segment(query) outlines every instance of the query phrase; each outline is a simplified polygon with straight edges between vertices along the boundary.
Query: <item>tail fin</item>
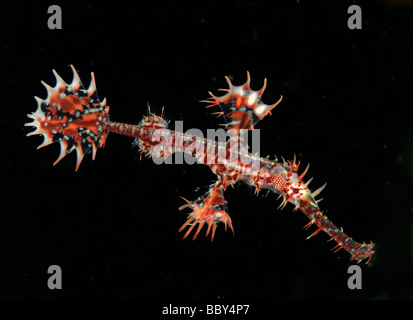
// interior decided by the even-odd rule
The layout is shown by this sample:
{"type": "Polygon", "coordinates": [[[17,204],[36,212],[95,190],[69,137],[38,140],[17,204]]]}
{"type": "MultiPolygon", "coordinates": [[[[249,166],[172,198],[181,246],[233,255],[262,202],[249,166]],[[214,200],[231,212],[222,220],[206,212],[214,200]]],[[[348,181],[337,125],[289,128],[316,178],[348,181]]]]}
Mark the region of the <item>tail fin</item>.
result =
{"type": "Polygon", "coordinates": [[[91,82],[88,89],[85,89],[73,65],[70,65],[74,74],[71,84],[68,84],[53,70],[56,80],[56,85],[52,87],[42,81],[42,83],[46,88],[48,95],[45,100],[35,97],[38,104],[37,110],[26,116],[34,120],[24,126],[31,126],[37,128],[26,136],[37,135],[43,135],[44,139],[43,143],[37,147],[38,149],[56,142],[60,143],[61,150],[59,156],[53,165],[55,165],[69,153],[75,150],[77,154],[76,171],[77,171],[84,156],[89,149],[92,148],[92,159],[95,159],[97,148],[104,147],[108,133],[105,124],[109,122],[109,108],[106,104],[106,98],[101,102],[97,95],[95,79],[93,72],[91,74],[91,82]]]}

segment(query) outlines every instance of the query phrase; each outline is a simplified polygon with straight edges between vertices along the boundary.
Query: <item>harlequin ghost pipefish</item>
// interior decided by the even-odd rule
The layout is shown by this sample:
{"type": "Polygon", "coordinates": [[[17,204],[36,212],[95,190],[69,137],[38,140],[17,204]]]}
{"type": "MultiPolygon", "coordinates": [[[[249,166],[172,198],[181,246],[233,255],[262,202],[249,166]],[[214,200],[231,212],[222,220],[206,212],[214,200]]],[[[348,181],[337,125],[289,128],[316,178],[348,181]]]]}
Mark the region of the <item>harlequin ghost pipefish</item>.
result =
{"type": "MultiPolygon", "coordinates": [[[[325,185],[312,192],[308,187],[312,179],[304,183],[303,179],[308,170],[308,165],[303,172],[299,173],[300,161],[297,164],[295,154],[293,161],[284,161],[280,162],[276,159],[262,158],[247,152],[241,160],[237,157],[226,157],[231,153],[232,143],[238,135],[234,135],[222,146],[211,140],[196,141],[198,150],[201,143],[207,146],[198,158],[216,159],[217,161],[199,161],[208,165],[216,176],[217,180],[204,195],[193,201],[182,198],[185,203],[179,210],[190,208],[187,219],[178,232],[187,229],[184,239],[195,229],[194,240],[205,226],[207,237],[211,232],[211,242],[214,238],[218,223],[223,223],[226,231],[228,227],[235,233],[224,196],[224,190],[238,182],[243,182],[255,188],[256,193],[265,189],[279,195],[283,199],[279,208],[283,209],[288,202],[294,205],[294,211],[301,210],[310,220],[305,229],[315,224],[317,228],[307,239],[323,231],[337,243],[333,249],[344,249],[351,255],[350,259],[359,262],[365,259],[369,262],[373,254],[374,243],[358,243],[333,224],[322,212],[315,197],[322,191],[325,185]],[[224,161],[218,161],[218,155],[225,154],[224,161]],[[254,171],[251,166],[258,160],[258,166],[254,171]]],[[[136,125],[110,121],[106,98],[102,102],[97,95],[94,73],[91,73],[91,82],[87,90],[83,85],[75,68],[71,66],[74,74],[72,82],[68,84],[53,70],[56,80],[56,85],[52,87],[42,81],[47,90],[47,99],[35,98],[38,104],[37,110],[27,116],[34,120],[24,125],[35,127],[35,130],[26,135],[42,135],[45,139],[38,149],[56,142],[60,144],[61,152],[54,165],[71,152],[75,150],[77,154],[76,172],[87,150],[91,149],[94,160],[98,148],[104,147],[107,137],[110,132],[134,138],[134,144],[139,146],[140,155],[168,157],[177,152],[194,155],[194,143],[193,136],[188,137],[177,131],[170,131],[169,139],[159,139],[155,133],[167,130],[168,123],[163,114],[159,115],[150,112],[136,125]],[[163,148],[158,148],[162,142],[163,148]]],[[[260,91],[253,91],[250,87],[250,76],[247,72],[247,80],[242,86],[234,86],[226,76],[229,88],[220,90],[227,92],[222,96],[216,96],[210,92],[210,98],[200,102],[207,102],[209,107],[220,107],[221,111],[213,113],[224,118],[227,129],[237,132],[244,130],[253,130],[255,125],[275,108],[282,101],[282,96],[276,103],[269,105],[263,103],[261,98],[266,87],[266,78],[260,91]]]]}

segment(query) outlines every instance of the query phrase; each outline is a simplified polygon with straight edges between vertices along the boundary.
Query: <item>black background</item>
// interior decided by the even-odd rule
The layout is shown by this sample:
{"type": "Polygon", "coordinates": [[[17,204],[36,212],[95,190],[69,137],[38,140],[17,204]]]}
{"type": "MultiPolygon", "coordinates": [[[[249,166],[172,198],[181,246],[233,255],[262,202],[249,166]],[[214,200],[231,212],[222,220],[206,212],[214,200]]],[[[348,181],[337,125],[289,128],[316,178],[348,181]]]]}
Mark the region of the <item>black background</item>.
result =
{"type": "Polygon", "coordinates": [[[413,12],[409,2],[300,1],[274,1],[270,4],[247,1],[210,2],[112,2],[108,4],[87,1],[57,2],[41,5],[21,2],[3,3],[1,44],[2,92],[1,98],[0,291],[0,299],[119,298],[144,299],[209,299],[218,301],[228,299],[413,299],[412,271],[413,213],[413,12]],[[208,167],[197,165],[156,165],[149,159],[140,160],[130,138],[109,135],[105,148],[99,150],[95,162],[87,154],[78,172],[74,173],[75,155],[69,155],[56,166],[51,165],[60,152],[58,144],[36,151],[42,137],[24,137],[31,130],[22,125],[30,120],[25,116],[36,109],[35,95],[46,98],[40,79],[54,86],[53,68],[68,82],[73,78],[68,64],[74,64],[85,84],[89,83],[91,70],[95,73],[99,95],[107,98],[112,120],[136,124],[146,112],[147,101],[158,113],[165,105],[166,116],[172,120],[184,120],[184,130],[217,128],[219,123],[199,101],[220,88],[226,88],[225,75],[231,76],[235,85],[245,83],[247,69],[251,74],[253,89],[258,90],[267,76],[269,84],[262,100],[273,104],[282,94],[285,98],[272,114],[257,125],[261,132],[261,153],[292,158],[295,152],[303,165],[311,163],[308,178],[313,177],[312,190],[328,181],[320,206],[327,216],[356,240],[376,243],[376,253],[369,265],[362,264],[363,290],[349,290],[347,284],[350,255],[342,250],[334,255],[325,233],[306,241],[311,231],[302,230],[308,219],[289,205],[279,212],[275,195],[254,197],[254,190],[240,184],[227,191],[226,196],[235,230],[235,238],[220,225],[214,243],[202,236],[195,241],[183,239],[177,231],[187,216],[177,208],[184,203],[178,196],[194,199],[215,178],[208,167]],[[63,289],[51,291],[47,286],[47,267],[58,264],[63,270],[63,289]],[[352,4],[361,5],[363,15],[363,30],[349,30],[347,8],[352,4]],[[63,15],[63,30],[49,30],[47,8],[53,4],[60,5],[63,15]]]}

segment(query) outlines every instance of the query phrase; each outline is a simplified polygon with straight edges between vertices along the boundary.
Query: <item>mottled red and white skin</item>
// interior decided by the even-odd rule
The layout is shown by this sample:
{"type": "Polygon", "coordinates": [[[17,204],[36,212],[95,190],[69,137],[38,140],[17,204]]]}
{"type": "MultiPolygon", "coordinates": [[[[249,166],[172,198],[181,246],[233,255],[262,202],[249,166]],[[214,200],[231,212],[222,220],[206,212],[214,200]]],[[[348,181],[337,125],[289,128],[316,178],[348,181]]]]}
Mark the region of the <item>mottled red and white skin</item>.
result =
{"type": "Polygon", "coordinates": [[[335,248],[345,250],[350,253],[351,259],[360,262],[365,259],[369,262],[373,254],[374,244],[358,243],[344,233],[342,229],[334,225],[322,212],[315,197],[323,190],[324,186],[313,192],[308,188],[311,179],[306,182],[302,181],[309,167],[299,174],[299,164],[294,156],[293,161],[279,161],[259,157],[237,147],[243,142],[238,133],[242,130],[253,130],[256,123],[267,115],[281,102],[282,96],[276,103],[269,105],[264,104],[261,99],[266,86],[266,79],[261,90],[253,91],[250,87],[250,76],[247,72],[247,82],[240,86],[234,86],[226,76],[229,88],[220,90],[227,92],[224,96],[217,97],[211,93],[207,101],[209,107],[219,106],[222,111],[212,113],[219,117],[223,116],[225,120],[224,126],[232,132],[232,137],[223,145],[211,140],[198,139],[184,133],[167,129],[168,123],[162,115],[155,115],[148,110],[148,115],[143,117],[139,124],[133,125],[111,121],[105,99],[101,102],[97,95],[94,74],[88,90],[83,87],[75,68],[71,66],[74,74],[73,81],[69,85],[53,70],[57,83],[53,88],[43,82],[49,94],[45,100],[35,97],[38,104],[37,110],[27,116],[34,120],[24,125],[37,128],[27,135],[43,135],[44,140],[38,149],[54,142],[59,142],[61,147],[60,155],[54,164],[58,163],[65,155],[75,150],[77,154],[76,171],[88,149],[92,148],[94,160],[97,148],[104,147],[107,136],[110,132],[135,138],[134,144],[139,146],[139,151],[148,156],[167,158],[176,152],[182,152],[196,157],[198,162],[209,166],[218,179],[204,195],[193,201],[182,198],[185,202],[179,209],[190,209],[187,220],[179,230],[180,232],[187,228],[184,239],[194,230],[193,240],[197,237],[205,225],[207,237],[210,233],[212,241],[214,238],[218,223],[223,223],[226,229],[234,230],[223,192],[237,182],[244,182],[255,188],[257,192],[266,189],[279,195],[283,199],[280,208],[284,208],[287,203],[292,203],[295,210],[301,210],[311,221],[304,227],[308,228],[313,225],[317,228],[307,239],[323,230],[337,243],[335,248]]]}

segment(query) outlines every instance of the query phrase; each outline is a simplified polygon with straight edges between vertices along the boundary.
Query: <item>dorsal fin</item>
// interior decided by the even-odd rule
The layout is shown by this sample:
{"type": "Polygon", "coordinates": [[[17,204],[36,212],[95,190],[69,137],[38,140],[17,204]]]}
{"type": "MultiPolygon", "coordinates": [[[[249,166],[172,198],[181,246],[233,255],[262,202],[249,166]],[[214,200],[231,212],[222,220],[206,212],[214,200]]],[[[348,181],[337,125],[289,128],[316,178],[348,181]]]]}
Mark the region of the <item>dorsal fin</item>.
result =
{"type": "Polygon", "coordinates": [[[268,114],[271,114],[271,110],[277,106],[282,101],[282,96],[276,103],[269,105],[263,103],[261,98],[265,90],[267,81],[268,80],[264,79],[264,85],[260,90],[255,91],[250,88],[250,75],[247,71],[247,80],[242,86],[234,86],[229,78],[225,77],[230,89],[221,89],[219,90],[228,92],[223,96],[217,97],[209,91],[210,96],[212,97],[207,100],[202,100],[201,102],[209,103],[208,107],[219,105],[222,111],[213,113],[219,116],[223,115],[225,119],[225,126],[229,129],[233,129],[237,130],[244,129],[252,130],[257,122],[262,119],[268,114]]]}

